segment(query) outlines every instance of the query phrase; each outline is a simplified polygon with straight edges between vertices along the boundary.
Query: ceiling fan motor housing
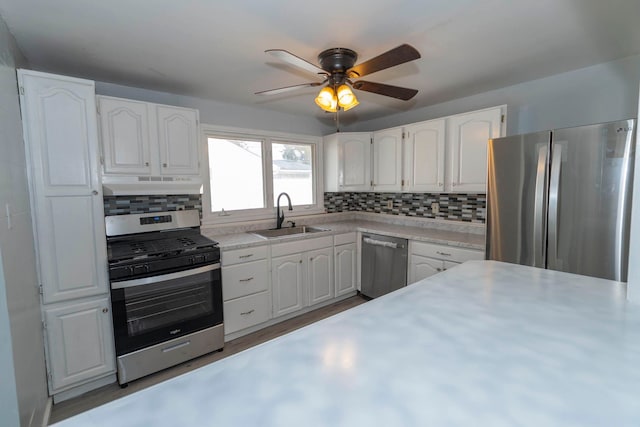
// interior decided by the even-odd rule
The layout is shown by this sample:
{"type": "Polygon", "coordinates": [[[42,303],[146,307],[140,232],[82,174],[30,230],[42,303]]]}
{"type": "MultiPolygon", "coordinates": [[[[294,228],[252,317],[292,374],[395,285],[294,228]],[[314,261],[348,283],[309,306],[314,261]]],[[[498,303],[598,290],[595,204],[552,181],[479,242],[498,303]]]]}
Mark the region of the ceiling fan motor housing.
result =
{"type": "Polygon", "coordinates": [[[357,53],[351,49],[343,48],[332,48],[321,52],[318,56],[318,60],[321,66],[321,68],[331,74],[337,73],[346,74],[346,71],[353,67],[357,59],[357,53]]]}

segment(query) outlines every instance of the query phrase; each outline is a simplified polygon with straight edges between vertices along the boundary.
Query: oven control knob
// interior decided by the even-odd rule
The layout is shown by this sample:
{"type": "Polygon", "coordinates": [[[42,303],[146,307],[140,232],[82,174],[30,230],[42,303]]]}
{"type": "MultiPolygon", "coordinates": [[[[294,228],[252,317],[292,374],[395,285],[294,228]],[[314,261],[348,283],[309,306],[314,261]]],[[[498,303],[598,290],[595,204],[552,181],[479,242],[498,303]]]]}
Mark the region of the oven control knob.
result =
{"type": "Polygon", "coordinates": [[[194,258],[194,263],[200,263],[204,262],[205,259],[203,255],[195,255],[194,258]]]}

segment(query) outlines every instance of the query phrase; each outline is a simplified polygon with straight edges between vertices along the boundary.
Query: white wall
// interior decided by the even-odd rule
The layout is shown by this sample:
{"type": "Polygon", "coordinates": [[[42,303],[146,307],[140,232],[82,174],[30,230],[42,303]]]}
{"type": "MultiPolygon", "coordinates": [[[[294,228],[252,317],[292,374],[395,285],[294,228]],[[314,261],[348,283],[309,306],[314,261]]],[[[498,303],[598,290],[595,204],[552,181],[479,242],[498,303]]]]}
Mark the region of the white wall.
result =
{"type": "Polygon", "coordinates": [[[4,22],[0,17],[0,179],[0,250],[2,254],[0,276],[0,339],[2,349],[0,356],[0,393],[3,411],[0,415],[0,424],[10,426],[18,425],[11,415],[15,409],[19,415],[20,425],[41,425],[48,399],[39,295],[26,169],[26,163],[21,124],[15,67],[25,62],[4,22]],[[10,341],[3,336],[8,325],[11,334],[10,341]],[[12,351],[12,360],[6,355],[7,351],[12,351]]]}
{"type": "Polygon", "coordinates": [[[372,131],[498,105],[507,104],[507,135],[511,135],[565,127],[577,126],[637,117],[638,113],[638,84],[640,80],[640,54],[630,57],[507,87],[379,119],[361,122],[345,127],[343,131],[372,131]]]}
{"type": "Polygon", "coordinates": [[[334,132],[333,128],[327,126],[314,117],[288,114],[260,108],[242,106],[204,99],[130,87],[102,82],[96,82],[96,93],[100,95],[111,96],[199,109],[201,123],[221,126],[277,132],[292,133],[317,136],[334,132]]]}
{"type": "MultiPolygon", "coordinates": [[[[627,298],[635,304],[640,304],[640,129],[638,129],[638,123],[636,123],[636,150],[634,174],[633,202],[631,219],[630,242],[630,248],[628,270],[627,298]]],[[[640,112],[640,95],[638,100],[640,112]]],[[[637,91],[640,92],[640,87],[637,91]]]]}

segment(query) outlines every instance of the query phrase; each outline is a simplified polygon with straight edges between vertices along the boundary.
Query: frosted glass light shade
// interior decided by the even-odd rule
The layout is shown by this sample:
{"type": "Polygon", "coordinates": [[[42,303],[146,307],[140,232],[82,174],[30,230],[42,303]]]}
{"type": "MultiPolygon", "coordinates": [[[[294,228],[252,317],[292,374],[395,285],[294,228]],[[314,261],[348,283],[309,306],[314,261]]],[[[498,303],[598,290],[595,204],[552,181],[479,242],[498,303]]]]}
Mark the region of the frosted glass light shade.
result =
{"type": "Polygon", "coordinates": [[[335,95],[334,89],[329,86],[322,88],[315,99],[316,104],[325,111],[332,112],[337,112],[337,107],[338,101],[335,95]]]}

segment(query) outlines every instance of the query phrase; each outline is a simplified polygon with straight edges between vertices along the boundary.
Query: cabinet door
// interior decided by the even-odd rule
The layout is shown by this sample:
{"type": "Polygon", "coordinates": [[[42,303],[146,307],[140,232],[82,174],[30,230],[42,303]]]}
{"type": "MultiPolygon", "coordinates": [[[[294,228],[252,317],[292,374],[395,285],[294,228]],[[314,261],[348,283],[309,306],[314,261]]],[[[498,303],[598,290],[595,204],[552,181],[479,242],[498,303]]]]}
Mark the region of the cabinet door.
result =
{"type": "Polygon", "coordinates": [[[402,128],[395,128],[373,133],[373,185],[375,191],[386,192],[402,191],[402,128]]]}
{"type": "Polygon", "coordinates": [[[348,133],[339,135],[339,152],[338,157],[339,187],[341,191],[369,191],[371,188],[371,137],[369,133],[348,133]]]}
{"type": "Polygon", "coordinates": [[[307,252],[308,262],[308,273],[307,273],[309,292],[309,305],[313,305],[325,301],[332,299],[334,295],[333,264],[333,248],[331,247],[307,252]]]}
{"type": "Polygon", "coordinates": [[[413,124],[405,127],[404,154],[404,183],[403,190],[409,192],[432,191],[444,191],[445,169],[445,119],[413,124]]]}
{"type": "Polygon", "coordinates": [[[48,363],[51,377],[50,389],[52,393],[97,377],[115,372],[115,357],[111,317],[108,298],[102,298],[94,301],[68,305],[45,310],[44,314],[48,349],[48,363]]]}
{"type": "Polygon", "coordinates": [[[355,291],[357,286],[357,244],[355,243],[340,245],[335,247],[335,296],[338,297],[355,291]]]}
{"type": "Polygon", "coordinates": [[[450,186],[450,191],[455,192],[477,191],[486,192],[487,166],[487,148],[489,139],[501,136],[501,121],[502,111],[500,107],[471,113],[458,115],[449,118],[447,136],[451,151],[450,162],[451,167],[450,186]]]}
{"type": "Polygon", "coordinates": [[[273,305],[273,316],[276,317],[297,311],[304,307],[303,282],[304,278],[303,271],[303,259],[302,254],[296,254],[285,256],[272,259],[272,283],[273,305]]]}
{"type": "Polygon", "coordinates": [[[199,139],[197,130],[198,122],[198,114],[196,110],[158,105],[156,107],[158,127],[158,139],[160,154],[161,174],[170,175],[197,175],[199,171],[199,139]]]}
{"type": "Polygon", "coordinates": [[[151,173],[150,166],[149,143],[150,143],[149,130],[148,103],[105,97],[98,97],[99,106],[100,130],[104,162],[104,171],[108,174],[112,173],[141,174],[147,175],[151,173]]]}
{"type": "Polygon", "coordinates": [[[248,262],[230,266],[222,266],[222,273],[223,300],[226,301],[237,298],[268,290],[268,260],[260,260],[253,262],[248,262]]]}
{"type": "Polygon", "coordinates": [[[47,303],[100,294],[108,293],[107,258],[102,191],[98,175],[98,141],[95,106],[94,82],[22,70],[18,76],[25,93],[21,97],[21,103],[31,187],[40,279],[43,286],[43,301],[47,303]]]}
{"type": "Polygon", "coordinates": [[[267,291],[246,296],[229,301],[225,301],[223,309],[224,313],[224,330],[227,335],[259,324],[268,321],[271,317],[271,296],[267,291]]]}
{"type": "Polygon", "coordinates": [[[444,270],[444,261],[416,255],[411,255],[409,265],[409,283],[413,283],[438,273],[444,270]]]}

